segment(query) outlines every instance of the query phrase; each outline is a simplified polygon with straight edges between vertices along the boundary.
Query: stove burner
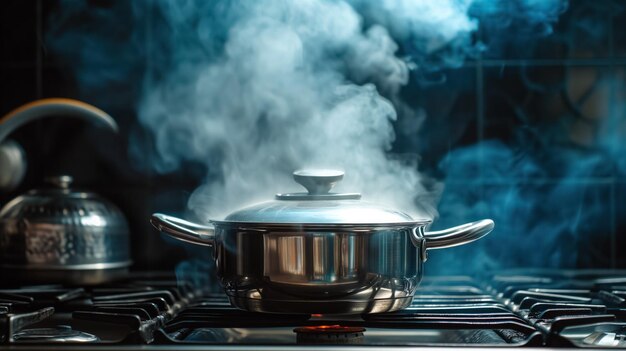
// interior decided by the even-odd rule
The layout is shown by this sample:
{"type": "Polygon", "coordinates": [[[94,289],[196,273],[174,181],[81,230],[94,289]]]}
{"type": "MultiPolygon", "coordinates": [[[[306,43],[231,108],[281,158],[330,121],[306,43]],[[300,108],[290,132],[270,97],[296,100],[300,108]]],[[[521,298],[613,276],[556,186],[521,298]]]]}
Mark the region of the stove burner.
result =
{"type": "Polygon", "coordinates": [[[293,331],[297,334],[297,344],[362,344],[364,335],[365,328],[359,327],[354,327],[335,325],[321,325],[319,326],[308,326],[295,328],[293,331]]]}
{"type": "Polygon", "coordinates": [[[76,330],[74,330],[69,326],[61,325],[54,328],[36,328],[23,330],[13,335],[13,340],[16,342],[41,343],[55,343],[62,342],[75,343],[94,342],[99,341],[99,338],[94,335],[76,330]]]}

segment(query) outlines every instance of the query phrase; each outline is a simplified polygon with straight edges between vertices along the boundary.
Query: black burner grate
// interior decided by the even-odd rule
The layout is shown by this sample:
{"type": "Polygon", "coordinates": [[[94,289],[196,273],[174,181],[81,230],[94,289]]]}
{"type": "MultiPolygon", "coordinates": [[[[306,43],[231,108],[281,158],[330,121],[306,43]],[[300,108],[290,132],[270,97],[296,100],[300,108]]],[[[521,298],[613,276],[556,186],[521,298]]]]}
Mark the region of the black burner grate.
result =
{"type": "Polygon", "coordinates": [[[626,272],[613,272],[528,271],[489,275],[480,280],[467,277],[438,277],[425,279],[410,307],[399,312],[352,316],[261,314],[242,311],[231,307],[225,296],[210,294],[178,283],[169,276],[161,278],[153,274],[148,277],[135,276],[127,281],[94,287],[70,288],[59,286],[37,286],[0,290],[0,343],[37,343],[78,342],[100,344],[189,345],[296,345],[298,341],[310,344],[319,339],[327,346],[334,340],[339,344],[406,346],[481,346],[626,347],[626,272]],[[294,330],[330,330],[334,332],[318,335],[299,335],[294,330]],[[342,335],[343,330],[364,330],[357,333],[342,335]]]}

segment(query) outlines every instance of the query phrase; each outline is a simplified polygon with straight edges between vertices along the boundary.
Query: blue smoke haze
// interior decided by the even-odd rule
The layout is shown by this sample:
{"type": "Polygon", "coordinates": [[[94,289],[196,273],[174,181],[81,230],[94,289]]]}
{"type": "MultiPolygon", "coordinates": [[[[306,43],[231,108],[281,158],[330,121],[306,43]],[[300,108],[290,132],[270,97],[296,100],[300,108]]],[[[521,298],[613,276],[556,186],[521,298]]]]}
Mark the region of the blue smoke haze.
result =
{"type": "MultiPolygon", "coordinates": [[[[133,148],[137,167],[164,173],[178,171],[188,162],[197,162],[207,170],[206,182],[191,195],[188,208],[199,218],[216,217],[249,202],[271,197],[274,192],[296,190],[288,176],[293,169],[309,166],[345,168],[348,178],[339,190],[363,190],[370,200],[390,203],[420,216],[438,217],[435,227],[439,228],[485,217],[495,218],[497,228],[492,236],[474,244],[432,254],[428,272],[451,272],[514,266],[573,266],[587,264],[598,257],[580,255],[580,249],[593,240],[601,242],[605,238],[588,236],[611,231],[607,205],[613,193],[612,184],[592,184],[584,179],[610,179],[626,169],[622,139],[624,130],[623,115],[615,108],[588,146],[571,146],[553,136],[576,134],[576,124],[516,122],[506,136],[450,150],[427,175],[418,172],[417,164],[391,155],[390,151],[428,155],[430,137],[456,145],[466,130],[450,135],[450,121],[427,122],[445,116],[427,115],[412,92],[427,90],[430,84],[449,85],[444,74],[433,80],[433,74],[462,66],[468,60],[499,55],[510,50],[532,54],[535,42],[550,35],[569,6],[566,0],[322,1],[115,1],[102,8],[79,1],[63,1],[58,12],[51,19],[47,44],[56,55],[70,63],[83,94],[104,107],[135,105],[140,125],[151,133],[155,150],[145,150],[138,139],[133,148]],[[440,126],[435,131],[425,128],[430,125],[440,126]],[[409,136],[415,142],[402,144],[409,136]]],[[[575,30],[602,33],[606,26],[592,20],[580,22],[575,30]]],[[[440,94],[438,104],[453,105],[454,95],[440,94]]],[[[613,79],[600,84],[616,84],[613,79]]]]}

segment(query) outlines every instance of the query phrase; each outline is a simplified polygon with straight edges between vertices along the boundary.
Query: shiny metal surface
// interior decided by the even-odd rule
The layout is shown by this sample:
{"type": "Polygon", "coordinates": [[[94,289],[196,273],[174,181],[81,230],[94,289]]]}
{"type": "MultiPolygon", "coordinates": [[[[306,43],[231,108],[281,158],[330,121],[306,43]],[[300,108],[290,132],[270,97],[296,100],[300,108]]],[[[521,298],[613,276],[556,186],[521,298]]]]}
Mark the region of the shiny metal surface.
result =
{"type": "Polygon", "coordinates": [[[34,101],[14,109],[0,119],[0,191],[10,191],[16,188],[21,182],[26,172],[27,165],[26,158],[22,149],[15,141],[5,140],[14,130],[32,121],[51,116],[80,118],[103,126],[117,133],[118,127],[114,119],[108,114],[92,105],[77,100],[62,98],[47,98],[34,101]]]}
{"type": "Polygon", "coordinates": [[[425,249],[436,249],[447,248],[462,245],[479,239],[491,232],[496,224],[492,221],[494,220],[486,219],[469,223],[439,231],[431,231],[425,233],[425,249]]]}
{"type": "MultiPolygon", "coordinates": [[[[246,310],[261,312],[288,313],[341,313],[345,314],[390,312],[408,307],[420,281],[429,241],[436,248],[467,243],[485,235],[494,228],[492,220],[483,220],[434,234],[424,233],[425,223],[411,228],[370,228],[358,227],[356,231],[347,226],[265,225],[257,224],[248,226],[244,223],[233,224],[225,222],[215,224],[214,238],[206,231],[193,237],[191,226],[185,227],[184,240],[213,246],[218,276],[233,305],[246,310]]],[[[166,233],[178,232],[169,222],[170,216],[155,214],[151,222],[158,228],[167,228],[166,233]]],[[[189,222],[178,220],[175,225],[189,222]]],[[[211,227],[198,226],[207,230],[211,227]]]]}
{"type": "Polygon", "coordinates": [[[626,336],[625,334],[606,332],[595,332],[583,339],[583,343],[589,345],[604,347],[611,347],[622,348],[626,347],[626,336]]]}
{"type": "Polygon", "coordinates": [[[300,170],[293,172],[294,180],[306,188],[310,195],[319,195],[328,193],[334,186],[338,182],[344,178],[344,172],[335,170],[300,170]]]}
{"type": "Polygon", "coordinates": [[[214,228],[211,226],[205,226],[191,222],[175,217],[157,213],[152,215],[150,221],[153,226],[158,230],[163,232],[179,240],[199,245],[212,247],[214,244],[214,228]]]}
{"type": "Polygon", "coordinates": [[[2,142],[0,140],[0,191],[9,191],[18,187],[25,175],[27,167],[26,155],[22,147],[16,142],[12,140],[6,140],[2,142]]]}
{"type": "Polygon", "coordinates": [[[397,310],[408,306],[422,275],[422,261],[420,250],[413,246],[407,231],[386,230],[354,233],[347,231],[310,232],[302,231],[269,231],[264,233],[217,227],[216,251],[217,273],[232,304],[240,308],[258,312],[295,313],[373,313],[397,310]]]}
{"type": "Polygon", "coordinates": [[[292,224],[296,223],[317,224],[392,224],[421,222],[426,223],[430,221],[426,219],[415,220],[407,214],[395,209],[372,203],[360,201],[361,194],[351,193],[345,194],[329,193],[333,186],[344,177],[344,173],[340,171],[324,170],[300,170],[293,173],[294,180],[307,188],[308,193],[297,193],[277,194],[275,200],[257,204],[243,208],[228,215],[223,222],[259,223],[277,224],[282,223],[292,224]]]}
{"type": "Polygon", "coordinates": [[[410,304],[421,277],[427,250],[461,245],[479,239],[493,229],[493,220],[483,220],[436,232],[424,232],[429,220],[414,220],[408,215],[396,210],[354,199],[337,198],[333,200],[320,198],[320,192],[330,190],[332,186],[324,183],[339,181],[344,174],[323,172],[319,177],[313,173],[299,174],[313,195],[301,195],[305,200],[278,199],[242,209],[228,216],[222,221],[211,221],[211,225],[200,225],[162,214],[154,214],[150,222],[159,230],[180,240],[213,247],[218,277],[233,306],[254,312],[344,314],[389,312],[405,308],[410,304]]]}
{"type": "MultiPolygon", "coordinates": [[[[74,191],[68,188],[72,178],[64,176],[49,180],[57,187],[33,190],[11,201],[0,210],[0,265],[4,271],[13,271],[44,272],[38,276],[45,279],[45,272],[60,271],[118,270],[130,266],[129,237],[128,226],[123,215],[113,204],[93,193],[74,191]]],[[[67,279],[76,279],[77,275],[66,274],[67,279]]],[[[29,273],[29,277],[37,275],[29,273]]]]}
{"type": "MultiPolygon", "coordinates": [[[[292,351],[296,350],[319,351],[329,351],[333,350],[344,351],[363,351],[364,349],[371,351],[388,351],[391,349],[388,345],[380,346],[371,346],[369,345],[365,348],[361,345],[297,345],[295,349],[293,345],[256,345],[234,344],[217,344],[211,345],[191,344],[176,344],[176,350],[184,351],[292,351]]],[[[155,350],[172,351],[172,345],[132,345],[118,344],[110,346],[102,345],[78,344],[71,347],[71,351],[138,351],[155,350]]],[[[403,346],[393,346],[392,350],[413,351],[440,351],[448,349],[458,351],[475,351],[479,349],[475,346],[455,346],[448,348],[444,346],[424,346],[407,345],[403,346]]],[[[67,351],[69,348],[65,345],[38,345],[10,345],[5,347],[5,350],[28,351],[54,351],[58,350],[67,351]]],[[[580,351],[580,348],[568,347],[543,347],[534,349],[545,351],[580,351]]],[[[511,345],[502,347],[488,347],[489,351],[512,351],[511,345]]],[[[585,350],[594,350],[594,348],[588,348],[585,350]]],[[[601,350],[601,348],[595,348],[595,350],[601,350]]]]}
{"type": "Polygon", "coordinates": [[[293,173],[294,180],[307,189],[308,193],[280,193],[275,195],[276,199],[281,200],[349,200],[347,199],[357,200],[361,198],[361,194],[357,193],[329,193],[336,183],[343,179],[344,172],[333,170],[300,170],[293,173]]]}
{"type": "Polygon", "coordinates": [[[417,231],[411,232],[411,237],[413,244],[421,249],[423,261],[427,261],[428,256],[427,250],[434,249],[439,249],[463,245],[479,239],[487,235],[494,229],[495,223],[490,218],[468,223],[443,230],[426,232],[419,235],[417,231]]]}
{"type": "Polygon", "coordinates": [[[58,343],[60,342],[75,343],[96,342],[100,339],[94,335],[73,329],[69,326],[59,326],[55,328],[40,328],[26,329],[14,334],[13,338],[15,342],[36,343],[58,343]]]}
{"type": "Polygon", "coordinates": [[[299,223],[314,224],[361,224],[370,225],[385,224],[430,223],[427,219],[415,220],[408,215],[400,211],[373,203],[353,199],[343,200],[332,199],[334,200],[274,200],[250,206],[229,214],[222,222],[261,223],[276,224],[280,223],[295,224],[299,223]]]}

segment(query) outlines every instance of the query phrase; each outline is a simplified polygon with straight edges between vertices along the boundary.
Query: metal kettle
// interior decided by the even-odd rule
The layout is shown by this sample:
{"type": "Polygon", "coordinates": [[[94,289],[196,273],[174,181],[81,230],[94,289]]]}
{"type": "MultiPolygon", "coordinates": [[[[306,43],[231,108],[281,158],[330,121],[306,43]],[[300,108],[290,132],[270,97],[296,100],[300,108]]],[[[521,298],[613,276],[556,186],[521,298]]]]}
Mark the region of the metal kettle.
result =
{"type": "MultiPolygon", "coordinates": [[[[45,283],[95,284],[110,280],[126,273],[131,263],[129,247],[130,237],[127,223],[121,211],[110,202],[92,192],[71,189],[72,177],[63,175],[46,179],[47,187],[32,190],[8,202],[0,211],[0,275],[18,281],[45,283]]],[[[76,117],[97,122],[116,132],[117,124],[108,114],[92,106],[79,101],[67,99],[44,99],[22,106],[0,119],[0,190],[8,191],[18,186],[26,170],[25,158],[20,146],[14,141],[2,141],[17,127],[36,119],[53,116],[76,117]]]]}
{"type": "Polygon", "coordinates": [[[7,203],[0,211],[0,255],[2,271],[18,280],[73,283],[82,284],[93,284],[112,279],[126,272],[131,263],[129,248],[129,233],[126,221],[120,210],[110,202],[91,192],[70,189],[72,178],[68,176],[57,176],[46,179],[50,187],[31,190],[7,203]]]}

